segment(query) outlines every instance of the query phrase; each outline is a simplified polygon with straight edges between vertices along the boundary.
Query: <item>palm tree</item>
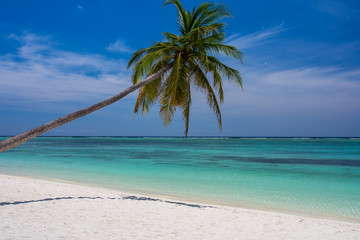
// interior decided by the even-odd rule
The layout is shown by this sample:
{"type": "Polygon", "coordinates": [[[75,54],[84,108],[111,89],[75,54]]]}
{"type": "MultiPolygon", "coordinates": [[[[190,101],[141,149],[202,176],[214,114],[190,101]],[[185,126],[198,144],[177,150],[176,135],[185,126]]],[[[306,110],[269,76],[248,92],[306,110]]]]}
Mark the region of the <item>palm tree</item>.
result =
{"type": "Polygon", "coordinates": [[[178,0],[167,0],[165,5],[172,4],[176,6],[178,13],[178,21],[179,35],[164,33],[165,41],[157,42],[149,48],[141,49],[134,53],[128,64],[128,68],[133,66],[133,72],[132,77],[133,85],[122,92],[108,99],[50,122],[19,135],[10,138],[0,142],[0,152],[10,149],[26,141],[52,129],[89,114],[97,110],[116,102],[135,90],[140,89],[135,106],[135,113],[141,108],[144,114],[148,111],[150,106],[158,100],[160,104],[160,115],[166,125],[170,124],[177,107],[181,109],[185,126],[185,135],[188,135],[191,98],[191,85],[205,94],[209,105],[216,115],[220,129],[222,125],[221,114],[219,104],[223,102],[224,98],[222,77],[224,77],[242,86],[242,80],[238,71],[227,66],[213,56],[223,54],[241,61],[242,53],[234,47],[223,44],[225,38],[224,23],[220,21],[222,18],[231,16],[226,7],[209,3],[204,3],[190,11],[186,10],[178,0]],[[212,84],[211,84],[208,77],[212,77],[212,84]],[[219,99],[217,101],[216,92],[219,99]]]}

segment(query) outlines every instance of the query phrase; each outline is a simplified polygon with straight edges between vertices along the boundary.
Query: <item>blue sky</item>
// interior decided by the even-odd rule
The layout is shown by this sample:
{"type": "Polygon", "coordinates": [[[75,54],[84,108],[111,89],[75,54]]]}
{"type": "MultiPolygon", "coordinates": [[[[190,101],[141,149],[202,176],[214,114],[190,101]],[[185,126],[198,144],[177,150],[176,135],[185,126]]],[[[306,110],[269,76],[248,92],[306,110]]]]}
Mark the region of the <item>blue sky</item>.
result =
{"type": "MultiPolygon", "coordinates": [[[[231,84],[225,84],[225,101],[222,106],[223,132],[219,131],[215,117],[207,106],[201,93],[193,92],[189,136],[360,136],[360,2],[356,0],[342,1],[330,0],[254,1],[222,0],[230,8],[234,17],[226,19],[227,43],[238,47],[244,54],[244,65],[224,57],[223,61],[241,72],[244,80],[244,91],[231,84]]],[[[132,52],[140,48],[149,46],[152,41],[162,41],[162,32],[176,32],[176,12],[173,6],[162,7],[164,1],[109,1],[78,1],[74,0],[50,1],[13,1],[2,1],[0,11],[0,135],[15,135],[66,114],[105,99],[116,94],[130,85],[130,71],[125,68],[132,52]]],[[[158,113],[159,107],[154,105],[147,115],[134,115],[133,108],[136,97],[135,92],[117,103],[83,118],[51,131],[46,135],[177,136],[183,136],[184,128],[180,113],[175,115],[175,119],[168,128],[164,127],[158,113]]],[[[190,8],[203,2],[196,0],[182,0],[185,7],[190,8]]]]}

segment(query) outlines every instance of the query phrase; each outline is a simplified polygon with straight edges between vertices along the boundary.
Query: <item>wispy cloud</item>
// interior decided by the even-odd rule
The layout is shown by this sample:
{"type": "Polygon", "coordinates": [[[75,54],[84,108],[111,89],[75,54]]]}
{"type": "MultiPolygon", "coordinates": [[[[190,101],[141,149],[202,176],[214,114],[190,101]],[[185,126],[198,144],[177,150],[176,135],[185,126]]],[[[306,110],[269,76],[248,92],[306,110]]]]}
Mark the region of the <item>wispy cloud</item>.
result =
{"type": "Polygon", "coordinates": [[[287,29],[284,24],[284,23],[281,24],[271,28],[263,29],[257,31],[246,35],[241,36],[240,34],[236,34],[232,35],[226,40],[226,44],[234,46],[241,50],[243,49],[250,48],[255,46],[260,45],[272,38],[273,38],[283,31],[287,30],[287,29]]]}
{"type": "Polygon", "coordinates": [[[20,46],[15,54],[6,54],[0,56],[0,105],[16,105],[17,101],[32,103],[66,102],[73,101],[85,101],[102,98],[115,94],[131,84],[130,78],[125,66],[125,61],[119,59],[115,60],[109,59],[101,55],[93,54],[85,54],[64,50],[57,48],[49,36],[41,36],[29,33],[25,33],[21,36],[11,35],[10,38],[19,42],[20,46]]]}
{"type": "Polygon", "coordinates": [[[125,44],[125,42],[118,39],[116,41],[110,44],[107,48],[107,50],[115,52],[120,52],[129,53],[133,52],[133,50],[125,44]]]}
{"type": "Polygon", "coordinates": [[[289,69],[273,70],[250,69],[244,73],[245,82],[243,94],[236,90],[228,84],[226,86],[226,96],[224,108],[228,114],[241,111],[244,113],[269,114],[279,114],[311,116],[318,114],[337,115],[344,113],[349,114],[360,114],[360,80],[360,69],[342,69],[338,67],[331,66],[327,67],[305,67],[289,69]]]}
{"type": "Polygon", "coordinates": [[[77,9],[82,10],[85,8],[81,5],[77,5],[77,9]]]}

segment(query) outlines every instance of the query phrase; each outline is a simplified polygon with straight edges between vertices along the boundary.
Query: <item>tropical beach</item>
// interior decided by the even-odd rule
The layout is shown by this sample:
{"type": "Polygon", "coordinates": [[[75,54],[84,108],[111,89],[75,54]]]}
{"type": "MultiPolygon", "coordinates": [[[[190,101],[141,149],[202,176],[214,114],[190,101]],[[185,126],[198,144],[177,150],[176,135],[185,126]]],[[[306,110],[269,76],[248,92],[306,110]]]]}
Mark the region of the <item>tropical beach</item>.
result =
{"type": "Polygon", "coordinates": [[[360,139],[276,138],[145,138],[74,137],[43,137],[31,140],[14,150],[2,153],[0,163],[0,203],[2,224],[0,228],[5,239],[21,239],[27,237],[40,239],[53,238],[143,239],[147,237],[166,239],[206,238],[211,239],[323,239],[359,239],[360,227],[360,186],[359,178],[360,139]]]}
{"type": "Polygon", "coordinates": [[[332,218],[360,220],[360,206],[358,202],[360,195],[360,150],[360,139],[276,138],[159,138],[93,137],[40,137],[26,143],[11,151],[4,152],[1,156],[0,173],[23,176],[44,177],[50,179],[58,179],[137,193],[171,196],[175,198],[233,206],[284,211],[325,216],[332,218]]]}
{"type": "Polygon", "coordinates": [[[335,220],[316,218],[255,210],[220,206],[197,203],[180,202],[170,199],[138,195],[136,196],[116,191],[88,187],[56,181],[50,181],[5,175],[0,175],[1,191],[0,195],[1,219],[0,225],[1,239],[87,239],[91,238],[102,239],[143,239],[147,238],[166,239],[291,239],[359,239],[360,229],[360,224],[335,220]]]}
{"type": "Polygon", "coordinates": [[[0,223],[1,239],[91,239],[143,239],[147,238],[162,239],[325,239],[359,239],[360,231],[360,223],[292,215],[281,213],[187,202],[182,202],[172,199],[139,195],[131,195],[121,192],[72,184],[56,181],[43,180],[5,175],[0,175],[0,213],[1,219],[0,223]]]}
{"type": "Polygon", "coordinates": [[[0,12],[0,239],[280,239],[360,239],[360,44],[358,31],[360,6],[357,2],[325,1],[247,1],[227,0],[226,4],[199,0],[129,1],[29,1],[17,0],[3,3],[0,12]]]}

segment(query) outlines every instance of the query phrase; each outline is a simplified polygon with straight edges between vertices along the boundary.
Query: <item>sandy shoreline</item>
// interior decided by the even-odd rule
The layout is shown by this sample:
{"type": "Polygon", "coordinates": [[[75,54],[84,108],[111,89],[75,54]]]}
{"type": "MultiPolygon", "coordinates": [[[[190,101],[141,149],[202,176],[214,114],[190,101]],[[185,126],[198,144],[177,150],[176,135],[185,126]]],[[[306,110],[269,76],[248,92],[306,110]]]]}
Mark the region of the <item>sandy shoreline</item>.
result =
{"type": "Polygon", "coordinates": [[[360,223],[333,220],[292,215],[288,214],[214,205],[191,203],[167,199],[127,194],[117,191],[65,183],[5,175],[0,175],[0,239],[162,239],[360,239],[360,223]]]}

